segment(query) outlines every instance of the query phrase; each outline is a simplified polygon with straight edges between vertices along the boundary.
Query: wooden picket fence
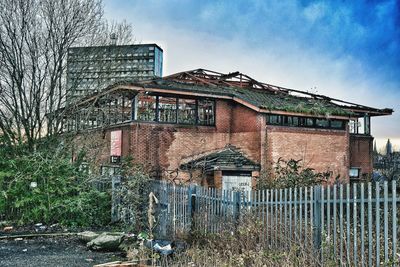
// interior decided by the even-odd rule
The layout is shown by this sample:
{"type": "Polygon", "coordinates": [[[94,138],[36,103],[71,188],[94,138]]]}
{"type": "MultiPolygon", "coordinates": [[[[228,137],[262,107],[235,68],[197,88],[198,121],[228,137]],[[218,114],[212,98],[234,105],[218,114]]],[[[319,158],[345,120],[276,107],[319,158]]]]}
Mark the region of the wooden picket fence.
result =
{"type": "Polygon", "coordinates": [[[164,181],[154,181],[152,189],[160,202],[160,210],[158,216],[158,224],[155,231],[160,237],[175,238],[180,234],[188,233],[194,230],[206,233],[218,233],[230,227],[236,227],[243,217],[251,216],[260,223],[263,234],[262,242],[269,248],[287,248],[290,240],[296,241],[306,246],[313,246],[317,254],[323,262],[332,262],[344,266],[400,266],[400,256],[397,244],[399,235],[398,218],[400,214],[400,199],[399,188],[395,181],[380,183],[366,183],[342,184],[331,186],[318,186],[302,188],[296,188],[257,190],[246,192],[225,191],[212,188],[206,188],[194,185],[177,185],[168,183],[164,181]]]}

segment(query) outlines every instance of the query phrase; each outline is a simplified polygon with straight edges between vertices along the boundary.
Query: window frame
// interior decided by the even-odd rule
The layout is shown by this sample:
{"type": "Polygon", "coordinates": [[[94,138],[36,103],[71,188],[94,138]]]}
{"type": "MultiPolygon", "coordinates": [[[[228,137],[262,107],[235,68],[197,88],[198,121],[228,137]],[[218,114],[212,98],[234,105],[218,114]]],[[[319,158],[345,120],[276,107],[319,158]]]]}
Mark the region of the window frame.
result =
{"type": "Polygon", "coordinates": [[[349,178],[352,179],[356,179],[360,178],[361,174],[360,176],[361,172],[361,168],[359,167],[350,167],[349,170],[349,178]],[[352,175],[352,171],[357,171],[357,176],[352,176],[351,173],[352,175]]]}
{"type": "Polygon", "coordinates": [[[294,116],[275,114],[271,113],[266,115],[266,124],[269,126],[295,127],[298,128],[321,129],[334,130],[342,131],[346,130],[346,120],[331,119],[312,117],[298,116],[294,116]],[[332,121],[342,121],[342,127],[332,127],[332,121]],[[321,126],[317,125],[317,120],[324,120],[327,122],[327,126],[321,126]],[[274,122],[271,122],[271,117],[274,117],[274,122]],[[297,123],[293,123],[295,118],[296,118],[297,123]]]}
{"type": "Polygon", "coordinates": [[[138,102],[138,95],[134,96],[132,100],[132,121],[136,122],[147,123],[171,124],[177,125],[190,126],[208,126],[215,127],[217,114],[216,113],[216,103],[215,99],[204,97],[194,97],[178,95],[165,94],[161,93],[148,93],[147,95],[156,97],[156,112],[155,117],[156,117],[154,121],[146,121],[137,119],[137,114],[135,114],[136,110],[136,106],[138,102]],[[176,111],[176,118],[175,122],[168,122],[160,121],[159,114],[159,97],[175,98],[176,100],[175,113],[176,111]],[[179,122],[179,99],[187,99],[195,101],[195,123],[187,123],[179,122]],[[213,122],[209,124],[201,124],[199,121],[199,101],[202,100],[211,101],[213,106],[212,109],[214,117],[213,122]]]}

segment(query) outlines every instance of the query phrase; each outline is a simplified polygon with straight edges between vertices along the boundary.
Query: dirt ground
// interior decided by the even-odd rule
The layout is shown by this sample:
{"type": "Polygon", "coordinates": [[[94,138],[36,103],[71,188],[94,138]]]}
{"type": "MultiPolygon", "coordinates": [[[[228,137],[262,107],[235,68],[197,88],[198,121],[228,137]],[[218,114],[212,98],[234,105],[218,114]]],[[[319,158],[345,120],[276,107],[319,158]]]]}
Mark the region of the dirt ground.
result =
{"type": "Polygon", "coordinates": [[[96,252],[88,250],[85,245],[79,241],[76,237],[55,237],[51,238],[37,238],[18,240],[0,240],[0,267],[13,266],[58,266],[78,267],[85,266],[92,266],[95,264],[103,263],[122,259],[122,255],[118,253],[106,252],[96,252]]]}

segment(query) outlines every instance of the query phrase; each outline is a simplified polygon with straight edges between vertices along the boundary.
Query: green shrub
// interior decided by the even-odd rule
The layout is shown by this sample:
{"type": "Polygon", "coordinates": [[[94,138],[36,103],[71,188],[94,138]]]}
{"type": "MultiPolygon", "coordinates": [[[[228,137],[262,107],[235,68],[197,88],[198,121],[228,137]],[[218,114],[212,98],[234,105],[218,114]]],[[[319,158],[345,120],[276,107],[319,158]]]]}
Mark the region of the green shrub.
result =
{"type": "Polygon", "coordinates": [[[147,218],[147,212],[151,182],[150,177],[142,165],[132,163],[134,162],[132,157],[127,157],[122,161],[121,170],[121,174],[123,178],[119,187],[114,193],[114,197],[119,199],[118,211],[120,218],[120,222],[129,227],[129,230],[136,232],[144,231],[149,231],[147,218]]]}
{"type": "Polygon", "coordinates": [[[27,224],[40,222],[48,224],[55,223],[76,226],[103,225],[108,223],[110,218],[110,194],[105,192],[99,192],[90,185],[87,172],[80,169],[83,157],[82,153],[75,162],[71,162],[71,155],[61,140],[45,140],[32,152],[21,147],[7,147],[3,145],[0,148],[0,219],[12,220],[22,224],[27,224]],[[31,183],[36,183],[37,187],[32,187],[31,183]]]}
{"type": "MultiPolygon", "coordinates": [[[[257,184],[258,189],[282,188],[305,187],[317,185],[327,181],[332,177],[332,173],[330,171],[322,172],[315,172],[315,170],[311,168],[306,168],[301,164],[301,160],[297,160],[291,159],[287,161],[279,158],[272,170],[261,175],[260,179],[257,184]]],[[[334,179],[338,180],[339,176],[334,179]]]]}

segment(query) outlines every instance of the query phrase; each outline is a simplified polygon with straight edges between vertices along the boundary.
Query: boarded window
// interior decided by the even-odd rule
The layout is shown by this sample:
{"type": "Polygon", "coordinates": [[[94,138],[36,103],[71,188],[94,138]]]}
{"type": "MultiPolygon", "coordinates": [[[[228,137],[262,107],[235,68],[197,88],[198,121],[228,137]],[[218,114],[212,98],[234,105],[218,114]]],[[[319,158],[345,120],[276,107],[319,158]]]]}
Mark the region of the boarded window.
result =
{"type": "Polygon", "coordinates": [[[178,112],[178,121],[179,123],[188,124],[195,124],[196,122],[196,100],[192,99],[179,99],[178,112]]]}
{"type": "Polygon", "coordinates": [[[176,123],[177,107],[176,103],[177,99],[176,98],[159,96],[159,121],[162,122],[167,122],[176,123]]]}
{"type": "Polygon", "coordinates": [[[198,123],[201,125],[212,125],[215,123],[214,101],[210,100],[199,100],[198,103],[198,123]]]}

